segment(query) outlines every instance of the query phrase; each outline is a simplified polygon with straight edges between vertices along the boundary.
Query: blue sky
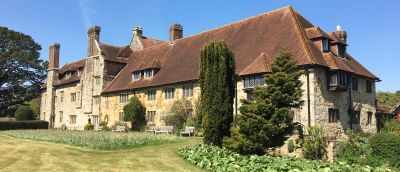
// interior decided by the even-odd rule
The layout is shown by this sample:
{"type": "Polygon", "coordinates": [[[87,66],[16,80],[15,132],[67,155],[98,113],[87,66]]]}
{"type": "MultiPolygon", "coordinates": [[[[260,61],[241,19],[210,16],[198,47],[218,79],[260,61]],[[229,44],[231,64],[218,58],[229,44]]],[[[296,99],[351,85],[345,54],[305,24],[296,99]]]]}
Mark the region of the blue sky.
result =
{"type": "Polygon", "coordinates": [[[368,0],[337,0],[333,1],[289,0],[232,0],[228,1],[206,0],[199,1],[157,0],[115,0],[111,1],[105,0],[42,0],[38,1],[6,0],[1,0],[0,7],[0,25],[32,36],[36,42],[42,45],[41,58],[48,59],[48,46],[55,42],[61,43],[60,65],[84,58],[87,52],[87,28],[92,25],[99,25],[102,29],[100,38],[103,43],[122,46],[129,44],[132,34],[132,28],[136,26],[143,27],[144,35],[163,40],[168,40],[168,31],[170,23],[181,23],[184,27],[184,35],[190,35],[259,14],[289,5],[299,12],[315,25],[319,25],[326,32],[334,31],[338,23],[348,32],[348,51],[362,64],[383,80],[377,84],[377,90],[386,91],[393,91],[400,90],[400,56],[398,52],[400,36],[400,0],[384,0],[380,1],[368,0]]]}

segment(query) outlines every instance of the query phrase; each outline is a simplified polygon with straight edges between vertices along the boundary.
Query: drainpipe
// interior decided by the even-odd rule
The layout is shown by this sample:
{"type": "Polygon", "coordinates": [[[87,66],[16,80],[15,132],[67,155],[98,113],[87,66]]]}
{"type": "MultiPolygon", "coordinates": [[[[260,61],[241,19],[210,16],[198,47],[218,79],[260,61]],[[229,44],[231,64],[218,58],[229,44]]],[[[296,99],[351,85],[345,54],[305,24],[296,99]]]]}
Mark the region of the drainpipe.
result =
{"type": "Polygon", "coordinates": [[[354,114],[353,113],[353,109],[352,105],[353,107],[352,94],[352,87],[351,89],[352,84],[348,84],[349,86],[348,88],[349,92],[348,90],[349,98],[349,102],[348,111],[350,119],[349,122],[350,120],[350,129],[353,130],[353,123],[352,118],[354,114]]]}
{"type": "Polygon", "coordinates": [[[235,85],[235,116],[237,116],[238,108],[238,104],[237,99],[238,101],[237,95],[238,97],[237,84],[238,76],[234,77],[236,78],[235,85]]]}
{"type": "Polygon", "coordinates": [[[309,69],[307,68],[305,68],[305,72],[307,81],[307,106],[308,122],[308,127],[311,127],[311,112],[310,97],[310,84],[309,73],[309,69]]]}

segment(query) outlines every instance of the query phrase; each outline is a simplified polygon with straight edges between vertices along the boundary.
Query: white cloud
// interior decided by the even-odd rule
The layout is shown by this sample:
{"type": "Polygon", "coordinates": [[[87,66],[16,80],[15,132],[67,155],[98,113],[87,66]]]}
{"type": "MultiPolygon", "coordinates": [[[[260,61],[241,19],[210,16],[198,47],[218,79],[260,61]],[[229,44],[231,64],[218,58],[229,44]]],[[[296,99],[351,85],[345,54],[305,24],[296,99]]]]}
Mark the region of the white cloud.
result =
{"type": "Polygon", "coordinates": [[[78,0],[80,8],[82,12],[82,17],[83,23],[87,29],[88,28],[92,25],[92,24],[90,20],[89,15],[92,14],[96,13],[96,11],[92,8],[91,7],[91,1],[89,0],[78,0]]]}

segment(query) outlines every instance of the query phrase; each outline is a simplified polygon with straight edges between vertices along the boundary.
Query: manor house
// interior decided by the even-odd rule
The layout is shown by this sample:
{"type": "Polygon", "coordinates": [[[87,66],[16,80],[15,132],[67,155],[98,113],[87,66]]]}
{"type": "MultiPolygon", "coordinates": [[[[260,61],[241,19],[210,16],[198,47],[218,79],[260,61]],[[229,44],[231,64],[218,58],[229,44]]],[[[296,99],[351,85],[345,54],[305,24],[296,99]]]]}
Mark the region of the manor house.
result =
{"type": "Polygon", "coordinates": [[[148,125],[160,126],[165,124],[164,120],[173,101],[182,98],[192,101],[193,107],[192,112],[196,110],[194,105],[199,98],[200,90],[198,83],[200,50],[207,43],[214,40],[224,40],[235,54],[236,64],[236,73],[238,77],[234,104],[235,114],[241,113],[237,110],[241,105],[241,99],[251,99],[252,91],[255,87],[264,85],[263,74],[270,72],[270,65],[279,51],[283,50],[291,53],[297,62],[299,69],[305,71],[301,77],[304,105],[294,113],[294,120],[306,126],[321,125],[330,133],[339,134],[348,129],[361,130],[368,132],[376,132],[376,106],[375,83],[380,79],[364,67],[347,51],[347,33],[339,25],[334,32],[326,32],[317,26],[312,24],[300,14],[289,6],[189,36],[183,36],[183,25],[173,24],[169,27],[169,41],[163,41],[145,36],[143,29],[139,27],[134,28],[131,40],[126,46],[116,46],[103,43],[100,38],[101,27],[96,26],[89,28],[87,33],[88,37],[87,58],[59,67],[60,44],[52,44],[49,49],[49,62],[47,83],[42,86],[41,110],[40,119],[50,121],[51,127],[59,127],[64,124],[68,127],[81,129],[90,122],[96,125],[105,120],[109,126],[122,121],[124,105],[134,96],[138,96],[147,109],[147,114],[148,125]]]}

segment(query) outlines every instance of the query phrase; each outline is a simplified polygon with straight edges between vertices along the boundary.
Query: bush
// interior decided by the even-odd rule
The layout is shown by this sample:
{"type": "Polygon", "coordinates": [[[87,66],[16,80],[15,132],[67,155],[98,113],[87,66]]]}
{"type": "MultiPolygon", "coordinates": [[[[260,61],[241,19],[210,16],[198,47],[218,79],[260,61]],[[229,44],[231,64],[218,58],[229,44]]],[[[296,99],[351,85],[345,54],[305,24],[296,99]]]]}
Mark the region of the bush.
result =
{"type": "Polygon", "coordinates": [[[349,163],[359,163],[364,164],[368,154],[369,154],[368,149],[368,136],[365,136],[361,133],[354,133],[353,131],[349,131],[345,133],[348,137],[348,140],[344,142],[339,143],[337,155],[336,156],[339,161],[343,161],[349,163]]]}
{"type": "Polygon", "coordinates": [[[300,171],[329,171],[348,172],[352,171],[363,172],[363,171],[368,172],[373,170],[369,167],[355,164],[337,163],[339,162],[331,163],[327,163],[317,160],[309,160],[292,157],[278,157],[267,155],[262,156],[252,155],[240,155],[224,148],[220,148],[215,146],[198,145],[193,147],[187,147],[179,149],[178,153],[185,159],[198,166],[212,171],[246,171],[291,171],[295,172],[300,171]]]}
{"type": "Polygon", "coordinates": [[[400,151],[400,136],[394,133],[384,132],[376,134],[370,138],[369,145],[371,149],[371,154],[370,156],[377,160],[379,160],[381,164],[376,164],[378,165],[382,165],[386,163],[393,167],[400,168],[400,163],[399,159],[400,151]]]}
{"type": "Polygon", "coordinates": [[[294,141],[290,139],[288,142],[288,152],[291,153],[295,150],[295,146],[294,141]]]}
{"type": "Polygon", "coordinates": [[[87,124],[84,126],[84,130],[94,130],[94,124],[87,124]]]}
{"type": "Polygon", "coordinates": [[[146,109],[139,99],[139,98],[135,96],[131,98],[129,103],[125,105],[123,109],[124,111],[124,115],[123,120],[129,122],[131,122],[131,127],[132,131],[139,131],[143,130],[147,123],[145,116],[146,114],[146,109]]]}
{"type": "Polygon", "coordinates": [[[34,116],[33,117],[33,112],[31,108],[27,106],[20,106],[15,112],[15,120],[20,121],[29,120],[33,120],[34,116]]]}
{"type": "Polygon", "coordinates": [[[304,140],[303,147],[303,153],[305,158],[315,160],[322,159],[326,158],[327,151],[326,150],[327,146],[326,142],[324,138],[324,133],[322,127],[318,126],[314,126],[307,129],[309,134],[304,140]]]}
{"type": "Polygon", "coordinates": [[[48,129],[49,123],[46,121],[0,121],[0,130],[8,130],[25,129],[48,129]]]}
{"type": "Polygon", "coordinates": [[[102,121],[99,123],[99,127],[100,126],[102,130],[106,131],[110,129],[107,127],[107,122],[106,121],[102,121]]]}
{"type": "Polygon", "coordinates": [[[382,131],[387,132],[392,132],[400,134],[400,124],[396,119],[392,119],[390,120],[389,120],[384,123],[384,127],[383,127],[382,131]]]}
{"type": "MultiPolygon", "coordinates": [[[[189,119],[192,120],[189,111],[190,110],[192,109],[192,105],[190,101],[183,99],[178,99],[180,100],[175,100],[172,104],[169,111],[169,115],[167,115],[165,119],[166,125],[171,125],[174,127],[174,131],[175,133],[183,128],[185,123],[188,122],[189,119]]],[[[194,123],[191,124],[194,125],[194,123]]]]}

